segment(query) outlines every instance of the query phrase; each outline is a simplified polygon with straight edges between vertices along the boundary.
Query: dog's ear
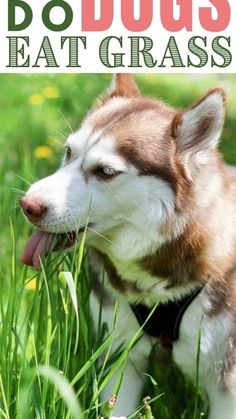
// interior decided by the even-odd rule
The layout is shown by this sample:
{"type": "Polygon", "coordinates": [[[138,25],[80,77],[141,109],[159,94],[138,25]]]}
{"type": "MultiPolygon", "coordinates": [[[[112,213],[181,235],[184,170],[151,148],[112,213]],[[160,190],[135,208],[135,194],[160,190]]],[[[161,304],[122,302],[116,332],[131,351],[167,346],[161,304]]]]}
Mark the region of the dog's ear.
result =
{"type": "Polygon", "coordinates": [[[186,163],[191,160],[199,164],[207,164],[212,150],[216,148],[219,142],[224,123],[225,111],[225,93],[223,89],[219,88],[215,88],[207,93],[208,94],[190,108],[177,114],[173,123],[173,134],[176,139],[178,151],[186,163]]]}
{"type": "Polygon", "coordinates": [[[130,74],[116,74],[113,78],[112,83],[109,90],[108,95],[109,98],[114,97],[133,97],[139,95],[140,93],[139,89],[132,75],[130,74]]]}

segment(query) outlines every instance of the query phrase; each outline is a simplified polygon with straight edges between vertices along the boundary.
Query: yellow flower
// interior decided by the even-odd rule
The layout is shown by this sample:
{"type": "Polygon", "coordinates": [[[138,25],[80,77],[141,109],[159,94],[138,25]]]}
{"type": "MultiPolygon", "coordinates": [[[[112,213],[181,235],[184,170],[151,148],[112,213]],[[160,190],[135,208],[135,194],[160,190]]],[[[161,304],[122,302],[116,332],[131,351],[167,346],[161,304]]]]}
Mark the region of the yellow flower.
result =
{"type": "Polygon", "coordinates": [[[43,89],[43,93],[45,97],[50,99],[57,98],[61,95],[60,94],[58,88],[55,86],[47,86],[43,89]]]}
{"type": "Polygon", "coordinates": [[[36,278],[32,278],[34,279],[28,280],[26,281],[26,285],[25,283],[27,289],[30,290],[36,290],[37,283],[36,282],[36,278]]]}
{"type": "Polygon", "coordinates": [[[34,150],[34,154],[36,158],[41,159],[53,160],[53,153],[51,148],[47,146],[39,146],[34,150]]]}
{"type": "Polygon", "coordinates": [[[29,102],[33,105],[40,105],[43,101],[44,99],[42,95],[38,93],[34,94],[32,94],[29,99],[29,102]]]}

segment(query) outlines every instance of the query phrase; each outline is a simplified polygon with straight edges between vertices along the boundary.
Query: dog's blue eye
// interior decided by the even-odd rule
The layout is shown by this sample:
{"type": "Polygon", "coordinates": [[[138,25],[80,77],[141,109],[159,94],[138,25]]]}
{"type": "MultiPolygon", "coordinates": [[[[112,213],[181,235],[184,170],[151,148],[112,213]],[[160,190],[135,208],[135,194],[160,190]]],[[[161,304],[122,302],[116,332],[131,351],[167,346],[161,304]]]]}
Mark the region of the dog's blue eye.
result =
{"type": "Polygon", "coordinates": [[[113,176],[117,174],[117,171],[115,169],[109,167],[101,169],[102,173],[107,176],[113,176]]]}
{"type": "Polygon", "coordinates": [[[120,172],[113,168],[109,167],[99,167],[95,172],[95,173],[98,177],[107,178],[111,178],[116,176],[121,173],[120,172]]]}

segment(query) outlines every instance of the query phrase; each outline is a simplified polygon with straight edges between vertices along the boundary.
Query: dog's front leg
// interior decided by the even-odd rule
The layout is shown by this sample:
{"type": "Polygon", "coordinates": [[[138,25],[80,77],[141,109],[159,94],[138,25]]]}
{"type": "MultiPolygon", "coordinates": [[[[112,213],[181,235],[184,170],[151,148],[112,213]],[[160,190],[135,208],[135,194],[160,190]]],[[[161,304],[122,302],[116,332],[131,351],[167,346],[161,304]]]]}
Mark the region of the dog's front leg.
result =
{"type": "MultiPolygon", "coordinates": [[[[145,335],[138,341],[130,352],[127,361],[123,377],[122,382],[114,412],[115,416],[127,415],[134,411],[138,407],[144,382],[144,377],[143,373],[147,371],[149,357],[152,346],[151,339],[145,335]]],[[[139,326],[133,313],[129,305],[123,298],[118,301],[118,307],[117,324],[114,333],[113,346],[112,351],[115,352],[119,347],[127,348],[127,345],[139,329],[139,326]]],[[[102,313],[102,322],[107,324],[110,331],[112,328],[114,313],[114,300],[112,300],[103,304],[102,313]]],[[[120,372],[119,370],[118,372],[109,383],[108,385],[102,394],[102,400],[104,401],[109,399],[114,391],[114,386],[120,372]]],[[[96,295],[92,293],[91,300],[91,305],[94,321],[94,326],[96,326],[99,310],[99,301],[96,295]]]]}

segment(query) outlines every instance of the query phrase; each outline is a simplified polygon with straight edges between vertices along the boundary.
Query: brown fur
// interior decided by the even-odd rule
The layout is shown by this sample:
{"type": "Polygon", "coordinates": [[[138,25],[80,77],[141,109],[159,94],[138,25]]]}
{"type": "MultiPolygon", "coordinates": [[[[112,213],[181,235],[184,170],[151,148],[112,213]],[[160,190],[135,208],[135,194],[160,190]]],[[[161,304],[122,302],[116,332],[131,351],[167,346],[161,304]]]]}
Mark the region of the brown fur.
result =
{"type": "Polygon", "coordinates": [[[115,88],[113,92],[112,91],[110,97],[117,97],[115,96],[123,97],[121,96],[127,97],[131,97],[138,96],[140,92],[138,87],[134,80],[132,75],[131,74],[127,74],[123,73],[125,74],[117,74],[116,78],[115,79],[115,88]]]}
{"type": "Polygon", "coordinates": [[[124,278],[121,278],[119,274],[117,273],[116,269],[108,257],[97,251],[102,261],[103,259],[104,268],[107,273],[109,277],[110,282],[114,289],[120,293],[125,294],[127,294],[131,292],[134,294],[139,294],[140,290],[136,287],[135,283],[132,283],[124,278]]]}
{"type": "Polygon", "coordinates": [[[167,278],[169,281],[169,287],[174,287],[179,285],[188,284],[190,281],[194,283],[204,282],[210,276],[211,272],[210,266],[204,259],[204,252],[206,245],[206,239],[204,234],[197,228],[193,225],[190,225],[186,231],[179,237],[169,241],[159,248],[157,252],[142,259],[140,263],[141,268],[150,273],[151,275],[163,278],[167,278]]]}

